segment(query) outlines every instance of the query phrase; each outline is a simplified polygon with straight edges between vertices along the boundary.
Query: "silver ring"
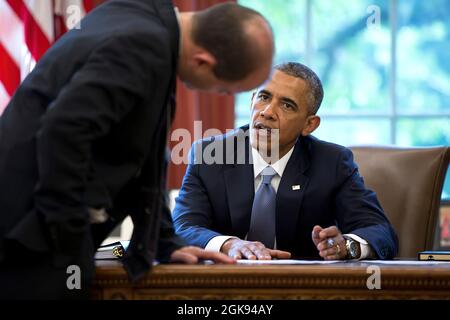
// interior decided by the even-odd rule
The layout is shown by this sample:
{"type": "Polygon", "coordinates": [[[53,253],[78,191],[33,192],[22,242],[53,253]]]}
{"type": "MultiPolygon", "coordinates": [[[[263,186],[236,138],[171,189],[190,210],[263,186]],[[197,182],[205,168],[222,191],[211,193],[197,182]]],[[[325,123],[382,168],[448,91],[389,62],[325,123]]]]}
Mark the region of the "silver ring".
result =
{"type": "Polygon", "coordinates": [[[334,240],[331,238],[330,237],[327,241],[327,245],[328,243],[329,247],[333,247],[335,243],[334,244],[334,240]]]}

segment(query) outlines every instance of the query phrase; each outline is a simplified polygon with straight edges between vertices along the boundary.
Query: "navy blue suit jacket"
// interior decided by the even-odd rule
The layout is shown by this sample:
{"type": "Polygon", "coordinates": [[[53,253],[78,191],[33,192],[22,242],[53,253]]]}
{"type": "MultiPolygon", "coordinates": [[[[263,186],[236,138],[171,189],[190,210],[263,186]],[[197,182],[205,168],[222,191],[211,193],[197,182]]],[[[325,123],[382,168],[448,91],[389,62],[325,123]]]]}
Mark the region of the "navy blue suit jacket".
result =
{"type": "MultiPolygon", "coordinates": [[[[390,259],[396,255],[398,248],[398,241],[394,230],[383,212],[374,192],[366,188],[350,150],[344,147],[319,140],[311,136],[299,138],[281,179],[276,198],[276,233],[277,249],[289,251],[295,257],[318,258],[318,251],[310,238],[314,225],[325,227],[336,225],[344,233],[353,233],[368,241],[380,259],[390,259]],[[292,185],[300,185],[300,190],[293,190],[292,185]]],[[[231,147],[226,142],[236,138],[238,130],[225,135],[213,137],[194,143],[191,152],[190,162],[173,213],[176,231],[190,244],[205,247],[213,237],[221,235],[231,235],[244,239],[249,229],[254,191],[254,182],[253,165],[248,161],[249,157],[248,136],[245,140],[246,151],[245,164],[216,163],[212,164],[197,163],[193,161],[202,151],[215,149],[217,157],[222,150],[224,155],[232,150],[236,153],[236,144],[231,147]]],[[[249,130],[247,125],[240,130],[249,130]]]]}

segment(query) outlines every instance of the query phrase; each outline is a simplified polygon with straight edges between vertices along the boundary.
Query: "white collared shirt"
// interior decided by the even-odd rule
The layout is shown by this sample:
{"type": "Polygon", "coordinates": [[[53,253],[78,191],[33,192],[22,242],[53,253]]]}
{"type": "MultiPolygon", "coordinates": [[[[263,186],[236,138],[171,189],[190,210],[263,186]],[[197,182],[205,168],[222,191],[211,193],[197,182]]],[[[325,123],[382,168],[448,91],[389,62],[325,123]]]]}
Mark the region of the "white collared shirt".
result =
{"type": "Polygon", "coordinates": [[[277,174],[272,178],[271,183],[272,186],[275,190],[277,192],[283,173],[290,158],[293,152],[294,148],[293,146],[283,157],[273,164],[271,165],[266,162],[255,148],[252,148],[252,152],[253,166],[254,175],[255,193],[262,181],[261,173],[267,166],[271,166],[277,174]]]}

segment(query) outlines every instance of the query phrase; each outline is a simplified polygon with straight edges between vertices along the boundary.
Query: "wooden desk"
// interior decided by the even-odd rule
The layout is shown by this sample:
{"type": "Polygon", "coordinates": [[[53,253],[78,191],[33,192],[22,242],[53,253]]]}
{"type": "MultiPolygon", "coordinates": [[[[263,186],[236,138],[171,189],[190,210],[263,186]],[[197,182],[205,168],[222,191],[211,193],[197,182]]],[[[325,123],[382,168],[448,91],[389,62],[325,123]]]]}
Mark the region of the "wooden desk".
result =
{"type": "Polygon", "coordinates": [[[97,274],[92,296],[97,299],[450,299],[450,264],[440,265],[409,266],[399,265],[379,265],[381,273],[381,289],[368,290],[366,283],[369,275],[367,268],[371,264],[362,262],[354,263],[347,262],[328,265],[259,265],[255,266],[241,265],[157,265],[140,283],[130,284],[124,270],[117,261],[102,261],[97,263],[97,274]]]}

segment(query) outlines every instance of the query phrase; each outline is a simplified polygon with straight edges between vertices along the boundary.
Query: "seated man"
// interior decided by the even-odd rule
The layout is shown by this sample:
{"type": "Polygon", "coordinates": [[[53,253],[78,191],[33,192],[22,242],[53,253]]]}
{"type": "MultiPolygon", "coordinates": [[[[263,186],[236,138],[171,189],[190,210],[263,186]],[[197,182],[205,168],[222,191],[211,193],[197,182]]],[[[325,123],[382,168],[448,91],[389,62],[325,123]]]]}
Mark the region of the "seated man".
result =
{"type": "Polygon", "coordinates": [[[320,125],[320,118],[316,115],[323,97],[322,85],[316,74],[307,67],[299,63],[286,63],[276,66],[270,80],[261,86],[253,95],[251,121],[249,125],[222,136],[211,137],[194,143],[191,152],[191,158],[173,214],[176,231],[190,244],[225,253],[235,258],[264,259],[293,257],[300,258],[349,259],[365,259],[369,258],[390,259],[397,255],[398,241],[394,230],[383,212],[374,192],[366,188],[349,149],[338,145],[319,140],[310,135],[320,125]],[[202,162],[200,156],[213,149],[216,159],[202,162]],[[245,147],[234,144],[235,140],[244,143],[245,147]],[[242,132],[249,133],[242,139],[242,132]]]}

